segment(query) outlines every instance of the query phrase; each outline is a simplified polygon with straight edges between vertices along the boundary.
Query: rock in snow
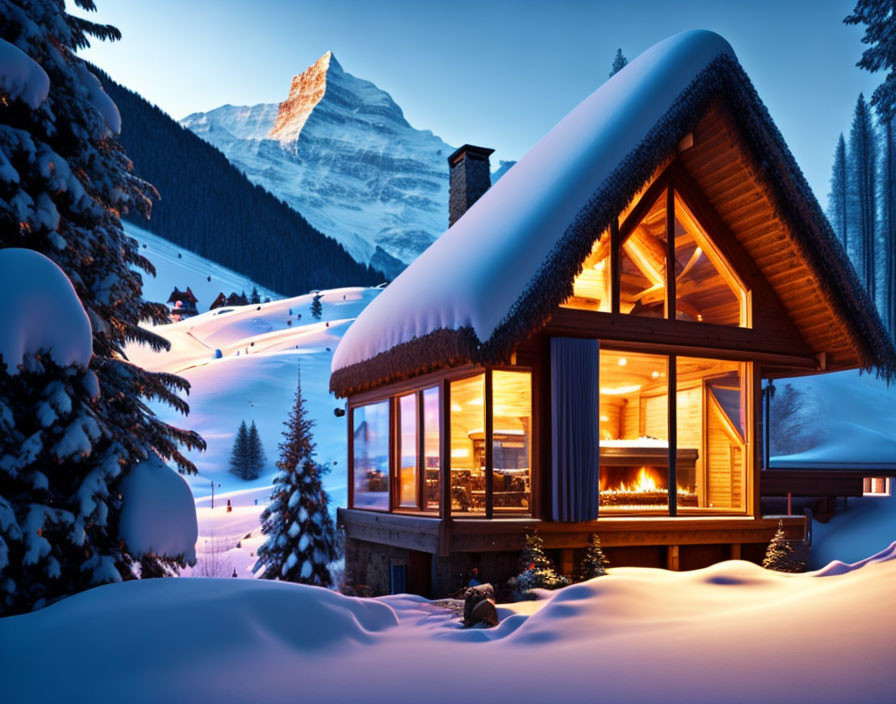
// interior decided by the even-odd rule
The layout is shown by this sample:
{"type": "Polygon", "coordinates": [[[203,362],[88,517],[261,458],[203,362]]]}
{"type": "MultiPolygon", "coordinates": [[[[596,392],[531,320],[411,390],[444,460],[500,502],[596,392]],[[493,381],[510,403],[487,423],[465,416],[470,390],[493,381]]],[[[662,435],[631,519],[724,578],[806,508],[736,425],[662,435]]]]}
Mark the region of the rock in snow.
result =
{"type": "Polygon", "coordinates": [[[16,374],[25,354],[48,351],[52,359],[61,366],[76,364],[87,367],[92,354],[92,332],[88,317],[68,277],[52,260],[33,250],[15,248],[0,249],[0,355],[10,374],[16,374]]]}
{"type": "Polygon", "coordinates": [[[735,55],[726,40],[711,31],[682,32],[653,46],[621,70],[572,111],[494,185],[458,221],[373,301],[347,332],[334,356],[333,371],[364,361],[399,344],[438,330],[471,327],[480,341],[487,341],[508,315],[578,213],[624,159],[633,152],[704,67],[721,54],[735,55]]]}
{"type": "Polygon", "coordinates": [[[395,275],[434,241],[447,225],[448,168],[446,158],[454,149],[429,131],[413,129],[389,94],[370,82],[346,73],[329,51],[313,65],[293,79],[287,99],[279,104],[262,104],[249,107],[225,105],[209,112],[189,115],[181,123],[218,148],[252,180],[295,208],[316,228],[341,242],[355,259],[395,275]]]}
{"type": "Polygon", "coordinates": [[[0,92],[5,93],[15,99],[21,99],[33,109],[38,108],[48,96],[50,84],[49,78],[41,66],[14,45],[0,38],[0,92]]]}
{"type": "Polygon", "coordinates": [[[190,488],[181,476],[172,470],[153,454],[149,459],[134,466],[122,483],[123,502],[119,530],[130,552],[137,556],[149,553],[159,556],[177,557],[183,555],[190,562],[195,561],[195,546],[198,535],[198,527],[195,506],[190,488]]]}

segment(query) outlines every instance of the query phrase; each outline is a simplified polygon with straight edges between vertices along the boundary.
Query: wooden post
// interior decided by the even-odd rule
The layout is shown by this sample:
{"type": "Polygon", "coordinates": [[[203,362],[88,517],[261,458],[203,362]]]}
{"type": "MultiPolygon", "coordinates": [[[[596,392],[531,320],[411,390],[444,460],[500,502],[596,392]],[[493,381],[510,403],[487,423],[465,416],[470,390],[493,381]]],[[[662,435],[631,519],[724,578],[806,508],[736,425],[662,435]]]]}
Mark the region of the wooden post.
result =
{"type": "Polygon", "coordinates": [[[677,516],[677,355],[673,354],[668,357],[668,368],[667,372],[668,384],[668,469],[668,494],[669,516],[677,516]]]}
{"type": "Polygon", "coordinates": [[[620,266],[620,252],[621,244],[618,223],[618,218],[614,218],[611,222],[610,227],[610,255],[611,277],[611,312],[617,315],[620,311],[621,275],[620,266]]]}
{"type": "Polygon", "coordinates": [[[731,545],[731,560],[741,560],[741,543],[735,543],[731,545]]]}
{"type": "Polygon", "coordinates": [[[666,266],[666,319],[676,320],[676,270],[675,247],[675,226],[674,193],[671,183],[667,190],[666,207],[666,235],[667,239],[666,266]]]}
{"type": "Polygon", "coordinates": [[[574,572],[574,568],[573,549],[561,549],[561,574],[572,579],[575,577],[574,572]]]}
{"type": "Polygon", "coordinates": [[[348,464],[347,469],[347,504],[348,508],[353,508],[354,480],[354,468],[353,427],[353,415],[354,409],[349,406],[346,413],[347,433],[347,450],[348,454],[347,459],[348,464]]]}
{"type": "Polygon", "coordinates": [[[680,554],[678,545],[669,545],[667,548],[667,569],[671,571],[678,571],[680,564],[680,554]]]}
{"type": "Polygon", "coordinates": [[[492,385],[493,375],[491,368],[486,368],[485,375],[485,397],[484,401],[485,419],[485,499],[486,505],[485,510],[486,518],[492,519],[493,515],[493,395],[492,385]]]}
{"type": "Polygon", "coordinates": [[[416,464],[417,468],[417,504],[419,509],[424,510],[427,508],[426,501],[426,477],[425,454],[424,415],[423,390],[418,390],[415,395],[416,399],[416,414],[417,446],[416,450],[417,454],[416,464]]]}

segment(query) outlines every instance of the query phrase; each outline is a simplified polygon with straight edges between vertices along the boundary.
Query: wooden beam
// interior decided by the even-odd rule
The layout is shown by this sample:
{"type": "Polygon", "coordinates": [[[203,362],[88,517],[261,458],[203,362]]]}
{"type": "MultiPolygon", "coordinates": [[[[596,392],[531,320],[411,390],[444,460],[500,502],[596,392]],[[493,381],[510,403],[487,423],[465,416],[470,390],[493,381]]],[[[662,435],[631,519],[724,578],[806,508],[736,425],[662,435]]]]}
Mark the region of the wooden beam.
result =
{"type": "Polygon", "coordinates": [[[349,407],[346,412],[347,436],[347,507],[353,508],[354,490],[354,450],[353,443],[354,437],[353,426],[353,409],[349,407]]]}
{"type": "Polygon", "coordinates": [[[427,509],[426,505],[425,448],[424,421],[424,413],[423,394],[421,389],[416,392],[416,430],[417,446],[416,450],[417,454],[416,462],[417,470],[417,504],[419,509],[427,509]]]}
{"type": "Polygon", "coordinates": [[[669,545],[667,548],[667,569],[671,571],[679,571],[680,561],[680,550],[678,545],[669,545]]]}
{"type": "Polygon", "coordinates": [[[863,480],[865,475],[851,472],[842,472],[819,470],[795,470],[769,469],[761,472],[760,488],[762,497],[783,497],[789,495],[803,497],[859,497],[863,495],[863,480]]]}
{"type": "Polygon", "coordinates": [[[670,185],[666,192],[666,220],[665,224],[666,236],[666,319],[675,320],[677,316],[676,297],[676,282],[675,231],[675,206],[673,189],[670,185]]]}
{"type": "Polygon", "coordinates": [[[670,179],[669,170],[667,169],[661,173],[647,189],[621,225],[619,225],[619,239],[620,243],[624,242],[648,213],[653,206],[657,201],[668,184],[670,179]]]}
{"type": "Polygon", "coordinates": [[[685,321],[677,321],[563,308],[557,308],[543,330],[550,336],[583,337],[660,345],[670,348],[697,352],[696,356],[722,355],[734,359],[737,352],[742,352],[741,359],[762,359],[778,366],[804,370],[817,370],[817,362],[811,350],[789,337],[783,337],[771,331],[756,331],[751,329],[685,321]]]}

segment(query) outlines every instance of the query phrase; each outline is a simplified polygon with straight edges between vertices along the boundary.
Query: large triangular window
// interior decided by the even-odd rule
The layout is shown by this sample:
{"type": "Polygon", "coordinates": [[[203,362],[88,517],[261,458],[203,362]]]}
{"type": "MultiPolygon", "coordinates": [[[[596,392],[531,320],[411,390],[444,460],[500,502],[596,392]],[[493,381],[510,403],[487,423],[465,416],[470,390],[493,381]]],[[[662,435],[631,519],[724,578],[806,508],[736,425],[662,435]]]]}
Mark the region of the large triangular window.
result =
{"type": "MultiPolygon", "coordinates": [[[[616,223],[600,237],[573,283],[574,294],[562,305],[572,308],[719,325],[749,327],[749,296],[746,286],[715,243],[710,234],[672,184],[661,188],[659,178],[654,185],[645,189],[617,228],[616,223]]],[[[666,184],[672,179],[661,177],[666,184]]]]}

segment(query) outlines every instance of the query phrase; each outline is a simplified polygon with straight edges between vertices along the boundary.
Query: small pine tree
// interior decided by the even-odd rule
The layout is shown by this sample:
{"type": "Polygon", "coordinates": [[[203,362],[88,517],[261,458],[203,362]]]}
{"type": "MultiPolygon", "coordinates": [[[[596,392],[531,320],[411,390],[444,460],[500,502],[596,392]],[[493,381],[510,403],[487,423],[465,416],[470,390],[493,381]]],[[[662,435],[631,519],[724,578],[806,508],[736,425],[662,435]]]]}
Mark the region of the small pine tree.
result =
{"type": "Polygon", "coordinates": [[[321,319],[322,311],[322,306],[321,302],[322,296],[320,293],[316,293],[313,298],[311,306],[311,313],[313,318],[317,320],[321,319]]]}
{"type": "Polygon", "coordinates": [[[267,461],[255,422],[253,421],[248,432],[248,451],[246,467],[243,478],[249,480],[255,479],[259,477],[267,461]]]}
{"type": "Polygon", "coordinates": [[[262,513],[262,532],[268,539],[257,551],[258,559],[253,569],[261,578],[282,580],[326,587],[331,586],[332,580],[328,565],[338,557],[336,530],[328,511],[329,497],[322,484],[322,476],[327,470],[313,460],[314,446],[311,431],[313,423],[306,415],[299,376],[293,409],[285,425],[277,466],[280,471],[275,479],[271,503],[262,513]]]}
{"type": "Polygon", "coordinates": [[[784,535],[783,523],[780,519],[778,528],[769,545],[762,566],[766,569],[788,573],[797,573],[805,570],[805,565],[795,554],[793,547],[784,535]]]}
{"type": "Polygon", "coordinates": [[[530,591],[535,588],[550,589],[557,589],[568,585],[568,580],[557,572],[544,551],[543,539],[536,533],[526,535],[526,544],[522,552],[520,560],[522,571],[514,580],[513,590],[516,599],[526,599],[530,591]]]}
{"type": "Polygon", "coordinates": [[[607,575],[606,568],[610,565],[609,561],[603,553],[599,537],[595,532],[590,537],[589,544],[580,568],[580,579],[583,581],[598,577],[607,575]]]}
{"type": "Polygon", "coordinates": [[[245,477],[248,465],[249,453],[249,438],[248,429],[245,421],[242,421],[235,438],[230,460],[229,470],[231,473],[243,478],[245,477]]]}
{"type": "Polygon", "coordinates": [[[253,286],[251,294],[249,300],[250,303],[257,304],[261,303],[259,294],[256,286],[253,286]]]}
{"type": "Polygon", "coordinates": [[[845,139],[841,133],[835,149],[831,180],[831,190],[828,197],[828,217],[835,232],[846,251],[848,247],[848,222],[849,218],[848,175],[845,139]]]}
{"type": "Polygon", "coordinates": [[[611,71],[609,75],[611,77],[613,76],[626,66],[628,62],[627,58],[622,54],[621,48],[618,48],[612,64],[611,71]]]}

